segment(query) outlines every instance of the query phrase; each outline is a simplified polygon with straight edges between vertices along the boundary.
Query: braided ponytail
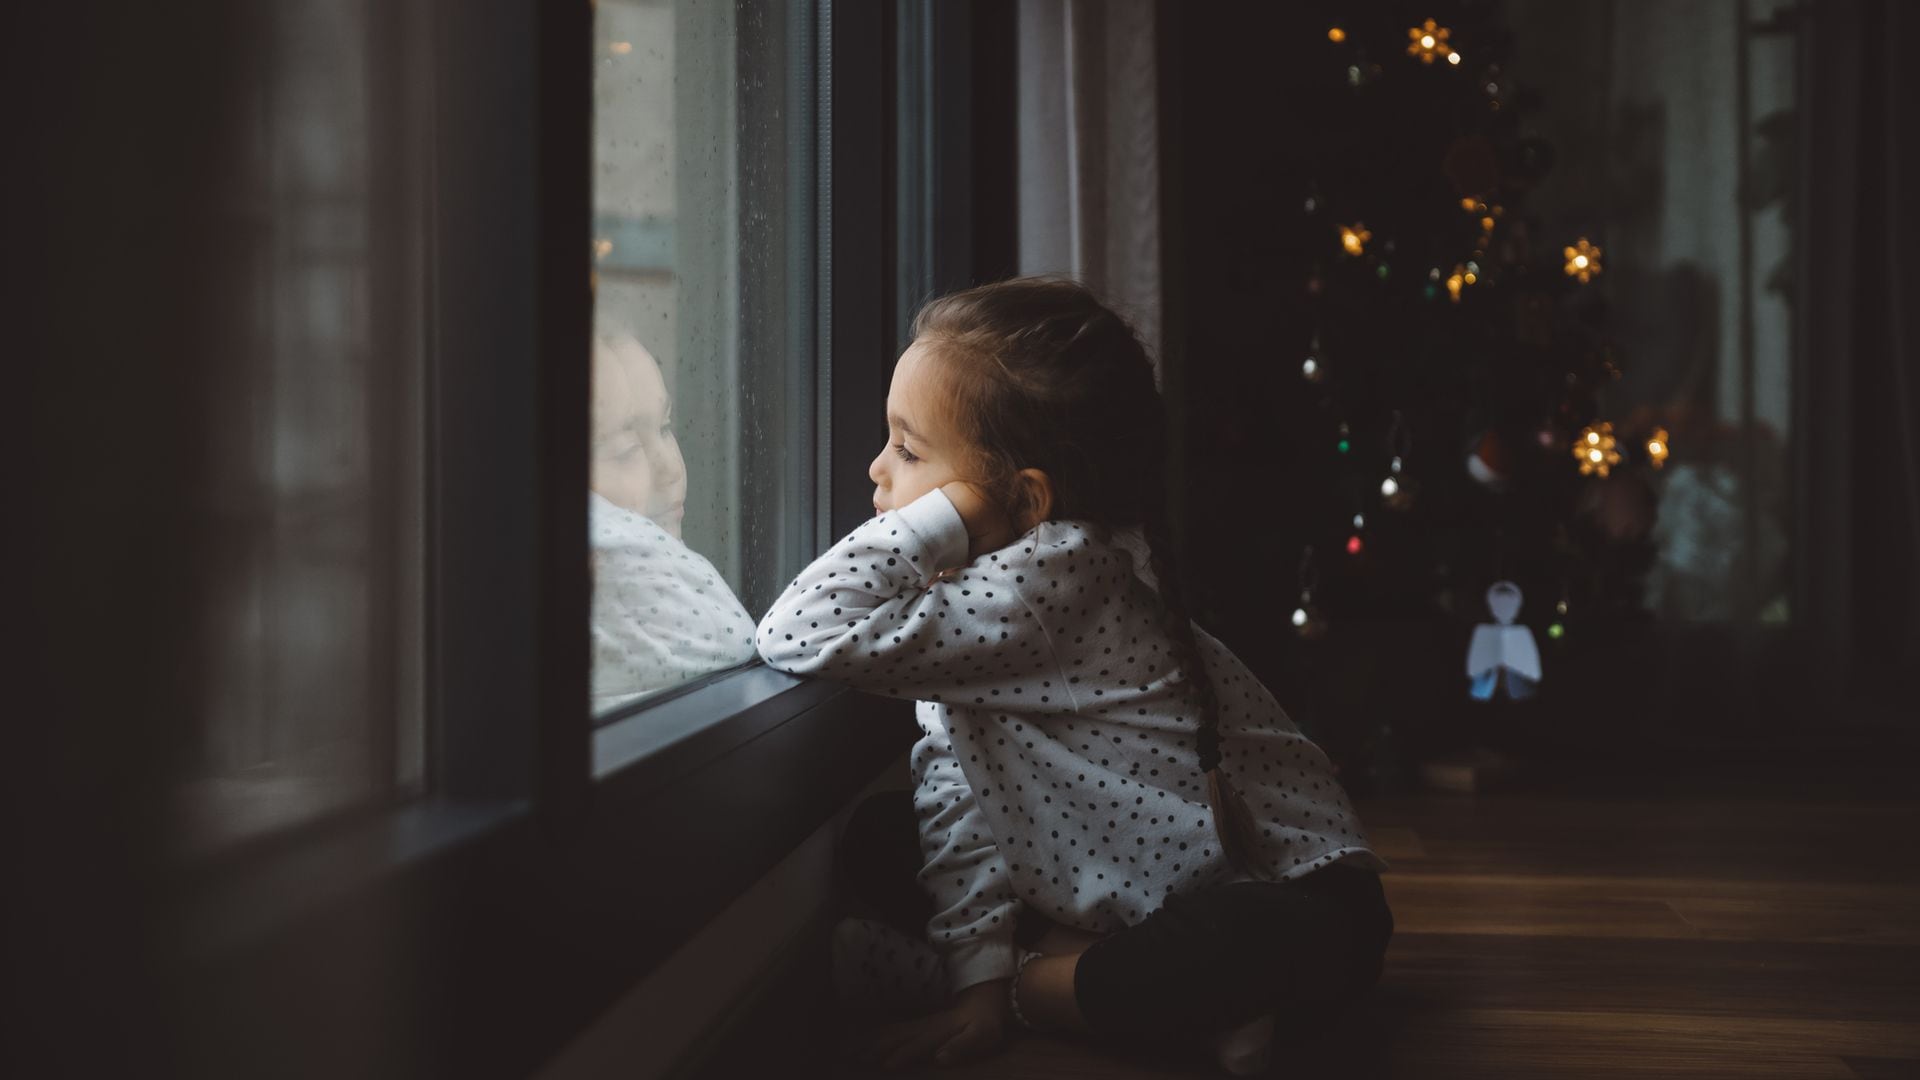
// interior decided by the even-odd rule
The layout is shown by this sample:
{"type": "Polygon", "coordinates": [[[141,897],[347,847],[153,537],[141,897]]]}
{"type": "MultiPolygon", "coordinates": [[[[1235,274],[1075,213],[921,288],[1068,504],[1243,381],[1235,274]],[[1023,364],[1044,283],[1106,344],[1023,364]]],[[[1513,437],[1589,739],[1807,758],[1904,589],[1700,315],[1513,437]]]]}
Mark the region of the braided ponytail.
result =
{"type": "MultiPolygon", "coordinates": [[[[1187,673],[1184,682],[1187,699],[1199,707],[1199,721],[1196,743],[1199,767],[1204,775],[1216,833],[1228,862],[1239,872],[1258,879],[1271,879],[1271,873],[1253,857],[1257,847],[1257,825],[1247,804],[1222,767],[1219,732],[1219,704],[1217,694],[1206,671],[1193,630],[1174,556],[1164,497],[1146,500],[1141,526],[1150,552],[1150,567],[1162,598],[1163,630],[1176,649],[1175,662],[1187,673]]],[[[1166,491],[1164,462],[1144,486],[1149,494],[1166,491]]]]}
{"type": "Polygon", "coordinates": [[[1101,304],[1085,286],[1066,278],[1020,278],[954,293],[931,301],[915,316],[914,336],[946,354],[948,388],[960,404],[963,433],[979,455],[975,468],[1015,520],[1021,517],[1012,477],[1022,467],[1040,468],[1054,483],[1053,516],[1116,525],[1141,524],[1162,598],[1164,631],[1172,643],[1176,669],[1186,672],[1183,690],[1199,714],[1197,747],[1216,833],[1228,862],[1249,877],[1270,878],[1270,871],[1256,863],[1257,827],[1248,806],[1222,769],[1218,701],[1198,648],[1173,559],[1167,510],[1167,423],[1151,360],[1127,320],[1101,304]]]}

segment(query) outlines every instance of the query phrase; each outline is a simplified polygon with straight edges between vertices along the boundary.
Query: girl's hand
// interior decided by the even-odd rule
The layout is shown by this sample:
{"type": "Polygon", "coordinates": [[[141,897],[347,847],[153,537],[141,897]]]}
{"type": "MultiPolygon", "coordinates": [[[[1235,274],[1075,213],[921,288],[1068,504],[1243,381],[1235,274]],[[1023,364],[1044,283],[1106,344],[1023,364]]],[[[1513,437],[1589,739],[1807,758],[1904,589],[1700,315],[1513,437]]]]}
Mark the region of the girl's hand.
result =
{"type": "Polygon", "coordinates": [[[999,1048],[1005,1039],[1010,1013],[1008,1001],[1008,979],[998,979],[968,987],[955,996],[948,1008],[932,1014],[879,1028],[854,1051],[857,1059],[889,1071],[932,1059],[936,1064],[954,1064],[986,1056],[999,1048]]]}
{"type": "Polygon", "coordinates": [[[999,505],[988,497],[978,485],[965,481],[951,481],[941,487],[962,518],[969,537],[968,553],[969,561],[984,553],[997,550],[1012,542],[1017,536],[1013,523],[999,505]]]}

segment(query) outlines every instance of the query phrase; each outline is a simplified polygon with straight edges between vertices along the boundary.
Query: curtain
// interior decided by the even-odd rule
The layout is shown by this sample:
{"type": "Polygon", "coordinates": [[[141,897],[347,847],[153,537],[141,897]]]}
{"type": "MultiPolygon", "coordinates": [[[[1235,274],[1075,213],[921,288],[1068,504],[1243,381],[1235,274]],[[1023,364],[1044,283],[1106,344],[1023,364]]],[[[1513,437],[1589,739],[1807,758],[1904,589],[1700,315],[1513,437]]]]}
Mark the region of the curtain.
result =
{"type": "Polygon", "coordinates": [[[1157,364],[1161,355],[1163,298],[1161,269],[1158,87],[1155,0],[1021,0],[1018,11],[1018,263],[1021,274],[1065,273],[1087,284],[1135,324],[1157,364]]]}
{"type": "Polygon", "coordinates": [[[1915,569],[1920,543],[1920,351],[1914,332],[1914,309],[1920,305],[1920,217],[1911,194],[1920,188],[1920,81],[1901,52],[1920,30],[1920,6],[1894,0],[1841,0],[1805,6],[1803,219],[1810,225],[1802,263],[1806,314],[1799,327],[1802,364],[1800,446],[1800,623],[1812,663],[1829,686],[1849,688],[1914,724],[1910,700],[1898,706],[1920,665],[1920,570],[1915,569]]]}

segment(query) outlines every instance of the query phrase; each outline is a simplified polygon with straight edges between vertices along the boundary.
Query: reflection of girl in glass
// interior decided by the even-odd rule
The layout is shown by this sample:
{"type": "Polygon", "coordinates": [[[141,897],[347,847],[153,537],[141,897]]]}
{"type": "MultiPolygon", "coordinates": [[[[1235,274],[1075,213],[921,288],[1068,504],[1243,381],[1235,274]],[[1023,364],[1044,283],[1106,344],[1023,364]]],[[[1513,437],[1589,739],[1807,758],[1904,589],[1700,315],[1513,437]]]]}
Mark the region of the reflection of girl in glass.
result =
{"type": "Polygon", "coordinates": [[[656,359],[630,334],[602,333],[594,343],[589,526],[594,582],[591,612],[593,710],[597,713],[645,693],[751,659],[752,620],[708,560],[680,541],[687,485],[685,464],[672,428],[672,404],[656,359]]]}

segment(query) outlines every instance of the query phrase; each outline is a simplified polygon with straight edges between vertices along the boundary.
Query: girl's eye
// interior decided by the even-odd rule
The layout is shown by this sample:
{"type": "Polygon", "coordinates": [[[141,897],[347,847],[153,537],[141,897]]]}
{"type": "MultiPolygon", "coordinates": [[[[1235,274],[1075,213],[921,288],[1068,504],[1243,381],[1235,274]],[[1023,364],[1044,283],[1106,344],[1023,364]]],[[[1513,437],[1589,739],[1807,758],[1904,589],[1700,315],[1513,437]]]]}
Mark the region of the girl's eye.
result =
{"type": "Polygon", "coordinates": [[[911,463],[919,460],[919,458],[908,450],[904,443],[894,445],[898,455],[905,461],[911,463]]]}

